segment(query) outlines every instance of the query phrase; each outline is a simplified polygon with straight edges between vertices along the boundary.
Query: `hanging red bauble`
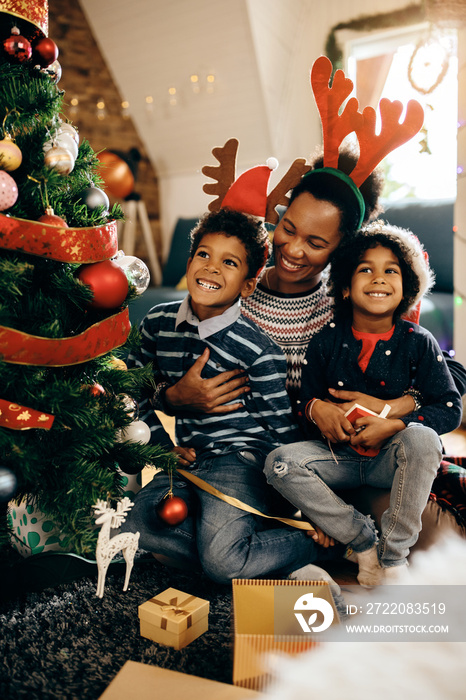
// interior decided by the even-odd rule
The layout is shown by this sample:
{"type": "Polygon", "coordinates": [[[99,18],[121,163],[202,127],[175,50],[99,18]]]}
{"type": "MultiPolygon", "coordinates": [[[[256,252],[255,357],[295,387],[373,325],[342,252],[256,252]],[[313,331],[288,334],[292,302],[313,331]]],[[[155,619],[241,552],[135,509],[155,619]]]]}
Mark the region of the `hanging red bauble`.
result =
{"type": "Polygon", "coordinates": [[[61,227],[68,228],[66,221],[57,215],[55,215],[52,207],[47,207],[46,213],[39,217],[38,221],[49,225],[61,227]]]}
{"type": "Polygon", "coordinates": [[[55,61],[57,60],[59,52],[58,48],[54,41],[47,37],[43,37],[33,46],[33,60],[35,64],[38,64],[42,67],[47,67],[55,61]]]}
{"type": "Polygon", "coordinates": [[[105,394],[105,389],[100,384],[96,383],[93,385],[88,387],[89,393],[94,397],[96,397],[101,396],[105,394]]]}
{"type": "Polygon", "coordinates": [[[93,264],[85,265],[80,268],[77,275],[80,280],[91,288],[94,295],[93,300],[90,305],[94,308],[105,309],[114,309],[121,306],[128,293],[128,280],[123,270],[117,265],[110,260],[107,260],[93,264]]]}
{"type": "Polygon", "coordinates": [[[188,508],[186,502],[181,498],[169,493],[164,498],[157,507],[157,514],[166,524],[174,526],[183,522],[186,518],[188,514],[188,508]]]}
{"type": "Polygon", "coordinates": [[[11,31],[11,35],[3,41],[3,46],[4,50],[8,55],[11,58],[20,63],[29,60],[32,54],[32,48],[30,42],[24,36],[20,35],[18,27],[13,27],[11,31]]]}

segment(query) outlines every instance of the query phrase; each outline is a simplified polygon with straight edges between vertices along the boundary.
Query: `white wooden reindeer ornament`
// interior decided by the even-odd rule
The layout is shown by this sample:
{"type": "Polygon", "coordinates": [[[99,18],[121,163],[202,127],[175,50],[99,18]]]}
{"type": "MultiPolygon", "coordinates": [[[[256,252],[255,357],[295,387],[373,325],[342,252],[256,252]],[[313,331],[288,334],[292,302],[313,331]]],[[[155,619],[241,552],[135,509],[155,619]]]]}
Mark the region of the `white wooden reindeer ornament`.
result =
{"type": "Polygon", "coordinates": [[[126,572],[123,590],[127,590],[130,576],[133,566],[135,554],[138,548],[140,532],[133,533],[128,532],[118,534],[110,539],[110,529],[119,528],[126,518],[126,514],[134,504],[128,497],[124,497],[117,505],[116,510],[112,508],[101,499],[93,506],[97,525],[102,525],[98,538],[96,553],[96,557],[98,569],[98,579],[96,595],[101,598],[104,593],[106,572],[111,561],[117,552],[122,551],[126,566],[126,572]]]}

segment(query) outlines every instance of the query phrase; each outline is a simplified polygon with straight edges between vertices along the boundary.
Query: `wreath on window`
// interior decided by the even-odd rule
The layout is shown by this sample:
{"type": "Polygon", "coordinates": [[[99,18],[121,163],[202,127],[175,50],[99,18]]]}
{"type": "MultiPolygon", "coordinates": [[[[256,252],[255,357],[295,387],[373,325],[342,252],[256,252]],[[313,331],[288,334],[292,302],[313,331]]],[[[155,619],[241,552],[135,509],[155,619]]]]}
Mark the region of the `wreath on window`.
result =
{"type": "Polygon", "coordinates": [[[419,72],[419,63],[427,64],[423,57],[423,51],[428,49],[432,44],[434,40],[430,38],[427,40],[420,40],[416,46],[414,51],[410,59],[408,67],[408,78],[411,85],[415,90],[425,95],[432,93],[442,82],[448,70],[451,55],[451,51],[439,44],[436,45],[443,49],[443,58],[439,66],[439,70],[436,80],[429,86],[424,87],[420,84],[420,75],[416,77],[416,72],[419,72]]]}

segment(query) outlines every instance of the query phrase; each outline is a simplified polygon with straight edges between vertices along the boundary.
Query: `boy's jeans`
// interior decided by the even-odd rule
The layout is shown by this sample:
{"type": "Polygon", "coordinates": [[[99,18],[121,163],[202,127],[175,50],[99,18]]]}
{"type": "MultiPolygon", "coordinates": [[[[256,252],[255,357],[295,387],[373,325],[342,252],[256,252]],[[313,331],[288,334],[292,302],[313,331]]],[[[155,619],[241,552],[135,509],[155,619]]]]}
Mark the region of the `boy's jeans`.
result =
{"type": "Polygon", "coordinates": [[[268,482],[324,531],[340,542],[351,545],[355,552],[368,550],[378,540],[372,519],[362,514],[335,494],[333,489],[355,488],[365,484],[375,487],[391,489],[390,503],[381,520],[381,535],[378,544],[379,559],[383,568],[404,564],[411,548],[416,541],[421,527],[421,515],[427,503],[432,483],[441,460],[442,450],[440,439],[432,429],[413,423],[388,440],[376,457],[364,457],[345,444],[332,445],[337,462],[326,444],[318,441],[306,441],[283,446],[273,451],[267,458],[264,470],[268,482]]]}
{"type": "MultiPolygon", "coordinates": [[[[276,577],[284,577],[309,563],[342,557],[343,550],[338,546],[326,549],[318,545],[305,532],[241,510],[202,490],[188,486],[176,476],[173,491],[187,502],[190,514],[180,526],[170,527],[161,522],[156,513],[156,507],[168,490],[168,476],[159,472],[152,481],[137,494],[134,506],[121,530],[140,531],[140,546],[144,549],[178,559],[192,566],[201,565],[207,575],[219,583],[228,583],[234,578],[253,578],[272,574],[276,577]]],[[[282,515],[270,501],[278,495],[267,485],[263,472],[264,454],[241,450],[198,461],[191,471],[226,495],[232,496],[265,513],[282,515]]]]}

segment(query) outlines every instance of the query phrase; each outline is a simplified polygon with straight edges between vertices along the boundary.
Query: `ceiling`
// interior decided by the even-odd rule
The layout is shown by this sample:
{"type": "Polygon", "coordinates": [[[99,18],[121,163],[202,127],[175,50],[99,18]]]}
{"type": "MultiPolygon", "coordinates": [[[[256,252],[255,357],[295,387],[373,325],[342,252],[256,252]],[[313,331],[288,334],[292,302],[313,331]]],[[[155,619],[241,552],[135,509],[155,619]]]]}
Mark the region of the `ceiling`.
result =
{"type": "Polygon", "coordinates": [[[280,114],[284,109],[297,44],[300,40],[307,0],[291,0],[293,11],[285,0],[172,0],[132,0],[129,6],[127,0],[79,0],[123,98],[129,102],[131,116],[160,175],[190,173],[204,163],[213,146],[220,146],[231,136],[239,137],[243,151],[252,162],[260,162],[280,146],[280,114]],[[190,83],[190,75],[200,76],[197,84],[190,83]],[[214,75],[214,83],[207,83],[207,75],[214,75]],[[169,90],[175,88],[176,94],[170,95],[169,90]]]}
{"type": "Polygon", "coordinates": [[[199,170],[207,163],[216,164],[211,152],[213,147],[222,145],[233,136],[240,140],[237,162],[238,172],[261,163],[271,156],[278,158],[281,166],[272,178],[278,178],[295,158],[308,156],[321,141],[319,120],[309,83],[309,69],[315,59],[324,52],[325,41],[331,28],[341,22],[405,7],[409,0],[249,0],[131,0],[79,0],[95,39],[123,99],[129,101],[129,113],[158,176],[164,231],[171,231],[178,215],[197,215],[206,208],[206,196],[201,192],[204,179],[199,170]],[[199,75],[199,93],[194,92],[189,77],[199,75]],[[206,75],[214,75],[213,92],[207,90],[206,75]],[[170,87],[176,89],[176,95],[169,96],[170,87]],[[175,97],[176,104],[170,105],[170,97],[175,97]]]}

